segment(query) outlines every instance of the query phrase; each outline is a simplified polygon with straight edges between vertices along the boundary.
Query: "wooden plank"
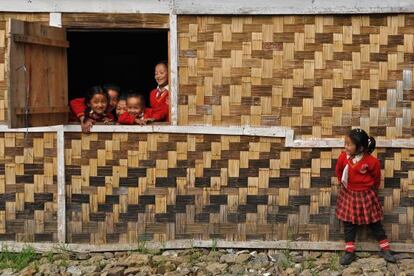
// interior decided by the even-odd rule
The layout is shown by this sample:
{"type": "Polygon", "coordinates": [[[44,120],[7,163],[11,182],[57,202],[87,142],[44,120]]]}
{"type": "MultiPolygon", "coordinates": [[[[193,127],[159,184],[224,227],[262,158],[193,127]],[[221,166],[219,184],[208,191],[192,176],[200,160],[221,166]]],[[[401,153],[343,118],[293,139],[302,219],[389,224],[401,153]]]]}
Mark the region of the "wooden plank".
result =
{"type": "Polygon", "coordinates": [[[57,214],[57,237],[59,243],[66,243],[66,201],[65,178],[65,165],[64,130],[62,125],[58,130],[56,135],[57,145],[57,214]]]}
{"type": "Polygon", "coordinates": [[[79,28],[83,29],[98,28],[129,28],[168,29],[169,27],[169,16],[164,14],[155,14],[139,13],[127,14],[105,13],[64,13],[62,16],[62,25],[66,28],[79,28]]]}
{"type": "Polygon", "coordinates": [[[9,22],[9,66],[8,70],[9,78],[9,127],[39,126],[63,124],[67,122],[67,69],[66,48],[68,44],[66,41],[66,33],[64,29],[42,25],[39,23],[27,22],[11,19],[9,22]],[[47,113],[47,107],[51,109],[47,113]],[[28,114],[24,113],[28,108],[28,114]],[[25,116],[16,116],[21,114],[25,116]]]}
{"type": "MultiPolygon", "coordinates": [[[[318,251],[339,251],[343,250],[343,242],[319,241],[321,242],[297,241],[282,240],[278,241],[235,241],[213,240],[173,240],[171,241],[159,242],[149,241],[145,243],[145,248],[150,249],[161,249],[165,250],[180,249],[203,248],[223,248],[246,249],[284,249],[295,250],[318,251]]],[[[136,250],[138,244],[107,244],[103,245],[81,244],[66,243],[65,247],[68,251],[77,252],[98,252],[125,251],[136,250]]],[[[49,252],[47,251],[58,252],[61,250],[61,244],[57,243],[32,243],[10,242],[1,242],[0,245],[5,246],[11,251],[18,252],[29,246],[33,247],[37,252],[49,252]]],[[[357,244],[357,251],[366,252],[374,252],[378,251],[378,244],[373,242],[361,242],[357,244]]],[[[398,252],[414,253],[414,247],[408,243],[390,243],[393,251],[398,252]]]]}
{"type": "MultiPolygon", "coordinates": [[[[65,113],[69,112],[69,108],[68,107],[60,106],[53,106],[51,107],[28,107],[27,110],[30,114],[40,114],[59,113],[65,113]]],[[[18,115],[25,114],[26,110],[25,108],[16,108],[15,113],[18,115]]]]}
{"type": "Polygon", "coordinates": [[[170,99],[170,120],[172,125],[177,125],[178,121],[178,39],[177,18],[177,14],[170,14],[170,20],[169,43],[169,63],[170,99]]]}
{"type": "Polygon", "coordinates": [[[26,35],[15,34],[14,33],[13,38],[15,42],[28,43],[42,45],[54,47],[58,47],[67,48],[69,47],[69,43],[68,41],[64,41],[51,39],[26,35]]]}

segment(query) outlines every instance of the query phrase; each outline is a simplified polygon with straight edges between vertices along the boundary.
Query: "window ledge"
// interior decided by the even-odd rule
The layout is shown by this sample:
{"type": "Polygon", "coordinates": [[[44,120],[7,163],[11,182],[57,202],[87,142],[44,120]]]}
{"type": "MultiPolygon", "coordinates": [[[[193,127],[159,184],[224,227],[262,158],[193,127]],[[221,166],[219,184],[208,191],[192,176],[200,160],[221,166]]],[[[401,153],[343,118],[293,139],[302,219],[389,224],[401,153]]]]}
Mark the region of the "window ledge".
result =
{"type": "MultiPolygon", "coordinates": [[[[285,147],[290,148],[343,148],[343,138],[322,138],[300,139],[294,139],[294,132],[291,128],[285,127],[262,127],[240,126],[228,126],[224,127],[203,125],[180,126],[172,125],[149,125],[145,126],[129,125],[96,125],[91,129],[91,133],[164,133],[191,134],[198,134],[247,136],[274,137],[285,138],[285,147]]],[[[10,132],[8,133],[19,132],[81,132],[81,125],[62,125],[43,127],[17,128],[17,129],[10,128],[6,125],[0,125],[0,132],[10,132]]],[[[414,148],[414,139],[395,139],[391,140],[381,140],[377,141],[377,148],[414,148]]]]}

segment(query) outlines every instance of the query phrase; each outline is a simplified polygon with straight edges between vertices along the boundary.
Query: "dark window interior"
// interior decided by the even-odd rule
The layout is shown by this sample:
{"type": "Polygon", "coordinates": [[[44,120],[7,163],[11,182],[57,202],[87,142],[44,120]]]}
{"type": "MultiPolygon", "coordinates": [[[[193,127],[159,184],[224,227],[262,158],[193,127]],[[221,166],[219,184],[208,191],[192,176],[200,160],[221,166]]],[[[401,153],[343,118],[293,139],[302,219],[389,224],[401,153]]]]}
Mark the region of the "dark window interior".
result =
{"type": "Polygon", "coordinates": [[[86,90],[93,85],[102,85],[106,83],[111,83],[119,85],[123,93],[130,89],[135,89],[144,94],[148,104],[149,93],[156,85],[154,78],[154,66],[159,61],[168,59],[168,32],[163,30],[68,30],[67,36],[70,46],[67,53],[68,59],[68,71],[69,99],[83,97],[86,90]]]}

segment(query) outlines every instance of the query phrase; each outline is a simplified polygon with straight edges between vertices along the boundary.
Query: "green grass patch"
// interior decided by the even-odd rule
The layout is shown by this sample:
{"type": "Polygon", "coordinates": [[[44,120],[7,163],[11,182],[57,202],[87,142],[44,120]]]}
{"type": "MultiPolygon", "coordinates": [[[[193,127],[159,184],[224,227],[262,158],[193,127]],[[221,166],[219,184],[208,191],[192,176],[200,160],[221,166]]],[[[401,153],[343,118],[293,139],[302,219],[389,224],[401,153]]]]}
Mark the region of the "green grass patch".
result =
{"type": "Polygon", "coordinates": [[[6,246],[2,246],[0,254],[0,269],[5,269],[10,268],[14,270],[15,271],[19,271],[26,267],[32,262],[38,259],[38,256],[35,251],[33,247],[27,246],[23,248],[21,252],[13,252],[9,250],[6,246]]]}

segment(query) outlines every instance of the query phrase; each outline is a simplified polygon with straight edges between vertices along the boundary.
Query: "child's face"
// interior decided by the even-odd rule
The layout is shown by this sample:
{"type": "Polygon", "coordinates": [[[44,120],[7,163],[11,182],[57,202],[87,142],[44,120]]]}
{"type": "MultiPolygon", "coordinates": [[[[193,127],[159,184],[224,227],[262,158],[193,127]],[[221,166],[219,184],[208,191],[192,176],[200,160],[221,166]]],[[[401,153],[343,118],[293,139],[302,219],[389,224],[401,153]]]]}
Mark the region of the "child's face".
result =
{"type": "Polygon", "coordinates": [[[110,89],[109,91],[108,89],[108,95],[110,100],[108,108],[111,109],[107,111],[112,111],[117,105],[119,99],[119,95],[118,91],[110,89]]]}
{"type": "Polygon", "coordinates": [[[168,68],[163,64],[158,64],[155,68],[155,79],[157,83],[159,86],[163,86],[167,84],[168,82],[168,68]]]}
{"type": "Polygon", "coordinates": [[[344,146],[346,154],[351,156],[355,155],[357,151],[357,147],[356,146],[352,141],[349,136],[346,136],[345,138],[345,142],[344,146]]]}
{"type": "Polygon", "coordinates": [[[125,112],[127,112],[127,107],[126,100],[119,100],[116,107],[116,114],[118,117],[124,113],[125,112]]]}
{"type": "Polygon", "coordinates": [[[93,111],[98,114],[104,114],[106,110],[108,102],[106,97],[102,94],[95,94],[91,99],[89,105],[92,111],[93,111]]]}
{"type": "Polygon", "coordinates": [[[134,116],[137,116],[141,114],[144,110],[144,104],[140,98],[136,97],[131,97],[127,99],[127,105],[128,113],[134,116]]]}

